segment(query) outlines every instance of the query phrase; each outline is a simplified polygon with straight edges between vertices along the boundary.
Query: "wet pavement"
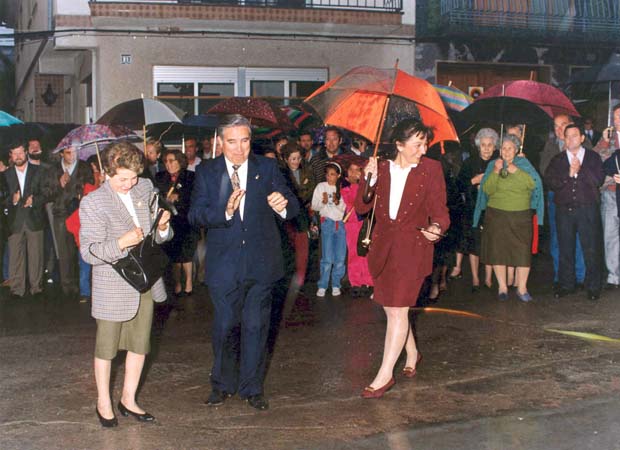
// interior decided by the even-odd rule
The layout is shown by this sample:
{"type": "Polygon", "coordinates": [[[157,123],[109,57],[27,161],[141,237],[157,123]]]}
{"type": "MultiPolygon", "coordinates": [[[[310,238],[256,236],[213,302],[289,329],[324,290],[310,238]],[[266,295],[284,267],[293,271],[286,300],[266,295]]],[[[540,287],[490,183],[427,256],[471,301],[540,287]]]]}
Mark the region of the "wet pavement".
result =
{"type": "MultiPolygon", "coordinates": [[[[95,324],[90,315],[90,305],[49,293],[43,299],[12,300],[0,297],[0,449],[379,449],[620,449],[620,343],[582,339],[552,332],[547,329],[586,332],[620,339],[620,292],[606,291],[598,302],[587,301],[584,291],[557,301],[552,298],[548,272],[549,262],[543,257],[536,258],[530,290],[536,301],[526,304],[519,302],[514,291],[507,302],[498,302],[495,290],[472,294],[467,279],[453,280],[434,308],[468,311],[482,318],[452,312],[427,310],[415,312],[416,333],[423,357],[414,380],[399,375],[404,360],[397,365],[395,387],[379,400],[363,400],[358,396],[380,365],[385,323],[383,310],[369,300],[348,297],[316,299],[312,284],[294,298],[276,304],[271,343],[271,360],[264,390],[271,404],[269,411],[257,412],[235,396],[217,409],[203,405],[209,393],[208,374],[211,363],[210,326],[213,314],[203,287],[195,288],[193,297],[181,299],[181,308],[158,307],[150,353],[139,398],[140,404],[158,419],[152,425],[119,416],[119,428],[102,430],[95,416],[96,394],[92,370],[95,324]]],[[[118,402],[124,372],[121,358],[113,366],[113,402],[118,402]]]]}

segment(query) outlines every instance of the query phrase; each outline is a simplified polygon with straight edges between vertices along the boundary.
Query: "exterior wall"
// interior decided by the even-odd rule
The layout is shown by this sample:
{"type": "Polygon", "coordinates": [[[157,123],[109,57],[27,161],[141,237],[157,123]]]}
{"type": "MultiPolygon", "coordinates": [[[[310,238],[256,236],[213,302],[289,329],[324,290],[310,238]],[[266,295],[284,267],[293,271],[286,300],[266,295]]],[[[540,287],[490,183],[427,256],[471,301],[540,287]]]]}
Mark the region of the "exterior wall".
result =
{"type": "Polygon", "coordinates": [[[34,95],[35,113],[36,121],[50,123],[61,123],[65,122],[65,113],[64,109],[65,99],[64,76],[60,75],[43,75],[37,74],[34,78],[34,95]],[[55,103],[50,106],[46,105],[42,99],[42,95],[46,90],[49,84],[53,91],[57,96],[55,103]]]}
{"type": "MultiPolygon", "coordinates": [[[[550,66],[550,79],[545,81],[553,85],[562,87],[568,81],[572,69],[606,63],[610,53],[609,49],[591,48],[586,50],[572,46],[541,46],[497,41],[493,42],[473,40],[466,41],[450,41],[439,43],[421,43],[416,46],[416,76],[426,79],[435,84],[437,75],[436,71],[437,61],[456,61],[479,62],[484,69],[483,63],[510,64],[524,64],[536,66],[550,66]]],[[[595,98],[586,104],[578,103],[581,113],[593,116],[598,124],[606,123],[607,107],[607,91],[574,93],[574,99],[595,98]]],[[[620,87],[618,82],[613,94],[617,99],[620,94],[620,87]]]]}
{"type": "Polygon", "coordinates": [[[358,65],[371,65],[381,67],[393,67],[397,58],[401,69],[412,73],[414,68],[414,45],[404,45],[369,43],[351,43],[336,41],[300,41],[265,39],[165,38],[148,36],[150,37],[103,37],[99,39],[99,53],[97,77],[99,81],[98,86],[97,117],[118,103],[144,94],[146,98],[153,96],[153,86],[152,69],[154,65],[225,66],[232,67],[271,67],[327,68],[331,79],[358,65]],[[120,54],[132,54],[132,64],[121,65],[120,54]]]}

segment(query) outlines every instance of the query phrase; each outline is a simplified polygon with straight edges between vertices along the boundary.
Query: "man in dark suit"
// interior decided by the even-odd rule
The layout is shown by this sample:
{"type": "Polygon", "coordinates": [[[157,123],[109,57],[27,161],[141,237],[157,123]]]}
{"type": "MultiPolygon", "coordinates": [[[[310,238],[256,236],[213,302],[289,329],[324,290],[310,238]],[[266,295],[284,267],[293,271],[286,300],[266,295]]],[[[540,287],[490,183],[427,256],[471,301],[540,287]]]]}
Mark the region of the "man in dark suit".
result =
{"type": "Polygon", "coordinates": [[[599,131],[598,131],[593,128],[593,120],[587,116],[584,120],[584,131],[586,136],[590,141],[594,147],[595,147],[601,138],[603,134],[599,131]]]}
{"type": "Polygon", "coordinates": [[[5,203],[8,213],[7,221],[8,229],[10,287],[12,296],[22,298],[26,293],[26,275],[30,288],[30,294],[35,295],[41,293],[41,283],[43,271],[43,248],[44,206],[46,199],[43,188],[39,166],[30,164],[26,153],[27,143],[22,143],[11,144],[10,154],[14,165],[4,172],[4,178],[7,193],[5,203]]]}
{"type": "Polygon", "coordinates": [[[601,267],[602,253],[600,202],[599,187],[603,184],[605,177],[601,158],[594,150],[586,150],[583,146],[585,136],[582,129],[574,124],[568,124],[564,131],[566,150],[555,156],[548,165],[545,174],[545,182],[554,193],[554,197],[559,249],[559,288],[554,294],[557,299],[575,291],[575,241],[577,233],[582,244],[586,270],[584,283],[590,299],[595,300],[599,298],[602,285],[602,272],[601,267]]]}
{"type": "Polygon", "coordinates": [[[264,410],[268,408],[268,403],[263,394],[263,383],[265,374],[266,342],[269,327],[273,283],[283,276],[282,252],[276,220],[291,219],[297,215],[299,208],[297,200],[287,186],[275,160],[251,154],[251,128],[248,120],[238,114],[224,117],[218,128],[218,138],[223,150],[223,156],[207,160],[197,167],[189,216],[190,223],[197,227],[204,226],[207,230],[206,279],[215,311],[212,334],[214,361],[211,375],[212,391],[207,401],[210,406],[219,405],[236,392],[254,408],[264,410]]]}
{"type": "Polygon", "coordinates": [[[78,261],[77,247],[73,236],[67,230],[65,221],[78,207],[86,183],[94,184],[94,177],[91,167],[84,161],[78,160],[76,147],[69,147],[62,150],[60,161],[54,164],[51,169],[48,181],[53,207],[53,230],[58,246],[58,259],[60,280],[63,294],[73,298],[79,296],[78,261]]]}

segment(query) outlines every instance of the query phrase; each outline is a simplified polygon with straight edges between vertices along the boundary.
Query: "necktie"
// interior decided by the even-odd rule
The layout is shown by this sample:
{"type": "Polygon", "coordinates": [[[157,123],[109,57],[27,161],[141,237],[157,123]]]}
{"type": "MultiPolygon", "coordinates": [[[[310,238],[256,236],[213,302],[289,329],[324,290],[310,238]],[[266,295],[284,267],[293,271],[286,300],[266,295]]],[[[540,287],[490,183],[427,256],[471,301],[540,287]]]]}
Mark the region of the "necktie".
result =
{"type": "Polygon", "coordinates": [[[233,189],[233,190],[237,190],[240,189],[240,180],[238,172],[238,170],[240,167],[240,165],[233,165],[233,172],[231,176],[231,181],[233,189]]]}

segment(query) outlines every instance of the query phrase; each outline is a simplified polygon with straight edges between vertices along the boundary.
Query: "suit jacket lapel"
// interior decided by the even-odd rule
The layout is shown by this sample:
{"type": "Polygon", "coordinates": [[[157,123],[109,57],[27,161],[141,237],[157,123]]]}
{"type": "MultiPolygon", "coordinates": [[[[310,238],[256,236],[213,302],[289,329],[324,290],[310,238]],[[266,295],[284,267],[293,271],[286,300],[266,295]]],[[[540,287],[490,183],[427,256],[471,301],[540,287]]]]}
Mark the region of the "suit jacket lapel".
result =
{"type": "Polygon", "coordinates": [[[32,193],[32,181],[35,175],[37,169],[33,168],[35,167],[29,163],[26,164],[28,164],[27,168],[26,177],[24,184],[24,190],[23,195],[24,199],[31,195],[32,193]]]}
{"type": "Polygon", "coordinates": [[[135,224],[131,215],[117,194],[110,186],[109,181],[106,181],[102,186],[107,190],[113,204],[113,207],[117,210],[120,217],[123,223],[127,225],[128,229],[135,227],[135,224]]]}
{"type": "Polygon", "coordinates": [[[244,212],[244,220],[247,219],[254,209],[253,207],[258,200],[258,189],[260,178],[257,160],[253,155],[250,155],[248,162],[248,168],[245,199],[244,212]]]}

